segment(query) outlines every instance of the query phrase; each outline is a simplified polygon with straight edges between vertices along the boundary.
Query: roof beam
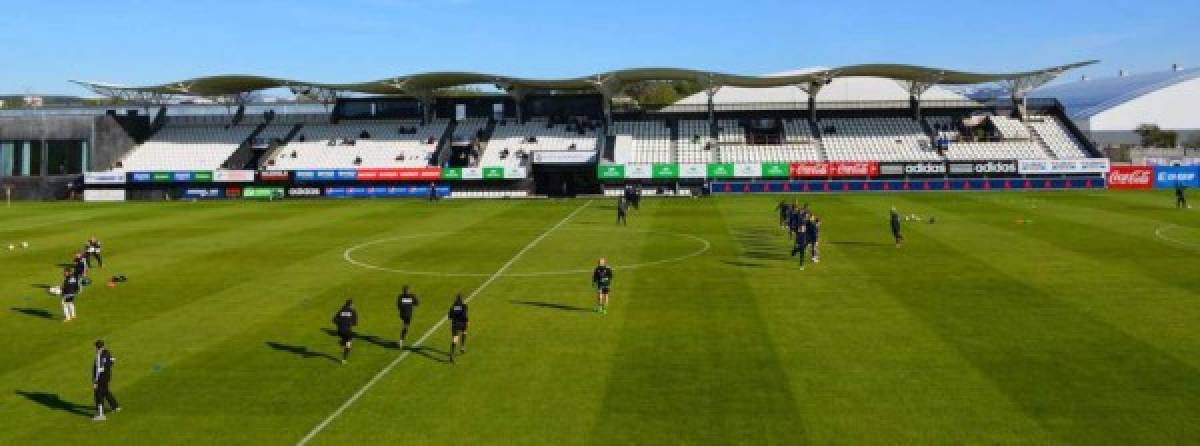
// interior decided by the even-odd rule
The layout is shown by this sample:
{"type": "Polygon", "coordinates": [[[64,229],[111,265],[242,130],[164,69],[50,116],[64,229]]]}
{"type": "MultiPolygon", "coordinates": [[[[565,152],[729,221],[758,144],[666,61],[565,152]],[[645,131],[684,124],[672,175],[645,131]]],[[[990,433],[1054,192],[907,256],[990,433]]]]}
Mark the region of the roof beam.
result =
{"type": "Polygon", "coordinates": [[[824,82],[837,77],[871,76],[927,84],[932,78],[943,84],[974,84],[1007,81],[1025,91],[1049,81],[1067,71],[1097,62],[1087,61],[1026,72],[1008,73],[974,73],[916,66],[887,64],[846,66],[817,72],[786,76],[751,76],[673,68],[643,68],[612,71],[582,77],[558,79],[532,79],[480,73],[456,72],[424,73],[394,77],[382,80],[345,84],[332,84],[248,75],[230,75],[203,77],[157,85],[129,86],[91,82],[75,82],[99,94],[110,96],[129,91],[198,96],[214,96],[301,85],[330,90],[386,95],[400,95],[415,91],[473,84],[513,85],[528,89],[587,90],[615,89],[629,83],[647,80],[690,80],[737,87],[773,87],[824,82]]]}

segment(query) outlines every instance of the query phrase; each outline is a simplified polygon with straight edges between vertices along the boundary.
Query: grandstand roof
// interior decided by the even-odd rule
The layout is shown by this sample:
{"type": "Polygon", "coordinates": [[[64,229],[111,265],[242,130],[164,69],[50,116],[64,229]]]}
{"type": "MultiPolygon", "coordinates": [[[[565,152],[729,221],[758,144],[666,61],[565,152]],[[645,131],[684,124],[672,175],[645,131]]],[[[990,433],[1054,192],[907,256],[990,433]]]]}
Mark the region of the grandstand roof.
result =
{"type": "Polygon", "coordinates": [[[1043,87],[1031,92],[1028,96],[1035,97],[1054,98],[1060,101],[1073,119],[1086,119],[1136,99],[1181,83],[1200,78],[1200,67],[1183,70],[1174,70],[1081,81],[1043,87]]]}
{"type": "Polygon", "coordinates": [[[128,86],[97,82],[73,81],[103,95],[146,94],[208,96],[224,96],[282,87],[300,89],[304,88],[386,95],[410,95],[427,94],[439,88],[476,84],[494,84],[502,88],[578,90],[596,90],[603,87],[650,80],[692,80],[721,86],[744,87],[777,87],[826,81],[847,77],[874,77],[941,84],[973,84],[1049,77],[1053,77],[1071,69],[1091,64],[1096,61],[1088,61],[1024,72],[1008,73],[975,73],[908,65],[886,64],[856,65],[775,76],[751,76],[675,68],[641,68],[613,71],[575,78],[555,79],[533,79],[491,74],[463,72],[438,72],[414,74],[367,82],[335,84],[250,75],[222,75],[196,78],[156,85],[128,86]]]}
{"type": "MultiPolygon", "coordinates": [[[[883,77],[860,77],[841,77],[833,79],[831,83],[822,88],[817,98],[817,102],[897,101],[908,101],[909,91],[896,80],[883,77]]],[[[714,104],[789,103],[805,103],[808,99],[808,93],[798,86],[789,85],[780,87],[757,88],[723,87],[713,97],[714,104]]],[[[921,96],[927,101],[957,101],[968,100],[965,96],[943,88],[933,86],[921,96]]],[[[707,93],[700,92],[679,100],[676,105],[701,105],[707,103],[707,93]]],[[[766,75],[766,77],[787,76],[824,70],[827,68],[811,68],[766,75]]]]}

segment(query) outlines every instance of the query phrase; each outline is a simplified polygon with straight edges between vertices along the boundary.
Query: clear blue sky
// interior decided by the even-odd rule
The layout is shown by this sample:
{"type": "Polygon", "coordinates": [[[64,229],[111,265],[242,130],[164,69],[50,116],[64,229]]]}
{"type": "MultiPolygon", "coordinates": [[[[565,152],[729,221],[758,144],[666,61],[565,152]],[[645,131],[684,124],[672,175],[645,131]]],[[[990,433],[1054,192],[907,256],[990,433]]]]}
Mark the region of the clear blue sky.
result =
{"type": "Polygon", "coordinates": [[[0,8],[0,93],[85,93],[67,82],[70,78],[133,84],[158,83],[203,75],[245,73],[333,82],[371,80],[404,73],[439,70],[470,70],[534,77],[564,77],[637,66],[675,66],[755,75],[807,67],[867,63],[907,63],[977,71],[1022,70],[1094,58],[1104,63],[1069,75],[1112,76],[1122,67],[1134,72],[1163,70],[1175,62],[1189,67],[1200,65],[1200,2],[1195,0],[1081,1],[948,0],[935,2],[844,0],[826,2],[749,0],[690,1],[468,0],[244,0],[238,1],[20,0],[0,8]]]}

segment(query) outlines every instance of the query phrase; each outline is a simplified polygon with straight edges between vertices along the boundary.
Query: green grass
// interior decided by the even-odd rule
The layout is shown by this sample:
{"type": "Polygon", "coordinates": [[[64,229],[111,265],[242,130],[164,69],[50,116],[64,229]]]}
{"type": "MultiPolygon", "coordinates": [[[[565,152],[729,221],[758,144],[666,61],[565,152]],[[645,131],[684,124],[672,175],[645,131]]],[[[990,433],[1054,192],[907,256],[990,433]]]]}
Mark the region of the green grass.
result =
{"type": "Polygon", "coordinates": [[[444,363],[449,328],[442,327],[314,438],[313,444],[960,444],[964,443],[1197,444],[1200,433],[1200,213],[1172,209],[1169,194],[1156,192],[1049,192],[816,195],[796,196],[823,218],[822,262],[801,272],[787,253],[789,242],[775,224],[775,196],[648,200],[625,227],[615,227],[611,201],[513,201],[328,201],[83,204],[17,204],[0,210],[0,324],[6,336],[0,354],[0,444],[294,444],[401,353],[386,343],[400,335],[393,297],[407,283],[422,297],[410,341],[437,323],[457,291],[470,294],[532,241],[545,234],[473,300],[470,351],[454,366],[444,363]],[[79,321],[62,324],[58,301],[34,285],[57,283],[56,267],[91,234],[105,242],[107,266],[93,276],[127,275],[131,281],[115,289],[93,286],[78,300],[79,321]],[[125,409],[102,424],[89,422],[91,342],[105,338],[117,359],[113,389],[125,409]],[[332,312],[349,296],[359,305],[361,334],[349,366],[331,360],[340,352],[327,330],[332,312]],[[680,260],[618,271],[609,315],[592,314],[589,282],[587,271],[603,255],[618,266],[680,260]],[[892,205],[938,222],[905,224],[906,247],[892,247],[885,212],[892,205]],[[455,276],[419,275],[362,268],[342,259],[347,248],[374,241],[350,253],[354,260],[393,270],[451,273],[455,276]],[[22,240],[32,247],[8,251],[6,244],[22,240]]]}

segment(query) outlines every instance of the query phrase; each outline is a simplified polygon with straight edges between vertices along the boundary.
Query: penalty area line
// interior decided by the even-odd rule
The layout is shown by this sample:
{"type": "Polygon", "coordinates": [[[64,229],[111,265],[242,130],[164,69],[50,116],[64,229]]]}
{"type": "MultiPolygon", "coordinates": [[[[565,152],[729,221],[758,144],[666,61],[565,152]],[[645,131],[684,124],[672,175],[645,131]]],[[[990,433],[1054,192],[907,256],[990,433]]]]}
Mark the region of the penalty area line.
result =
{"type": "MultiPolygon", "coordinates": [[[[296,444],[302,446],[307,444],[366,393],[371,388],[406,358],[410,356],[411,349],[422,344],[446,323],[447,319],[444,316],[396,358],[381,370],[353,394],[340,406],[312,429],[300,440],[296,444]]],[[[466,297],[464,302],[469,303],[486,288],[510,268],[525,254],[587,207],[593,201],[589,200],[537,237],[520,250],[466,297]]]]}

